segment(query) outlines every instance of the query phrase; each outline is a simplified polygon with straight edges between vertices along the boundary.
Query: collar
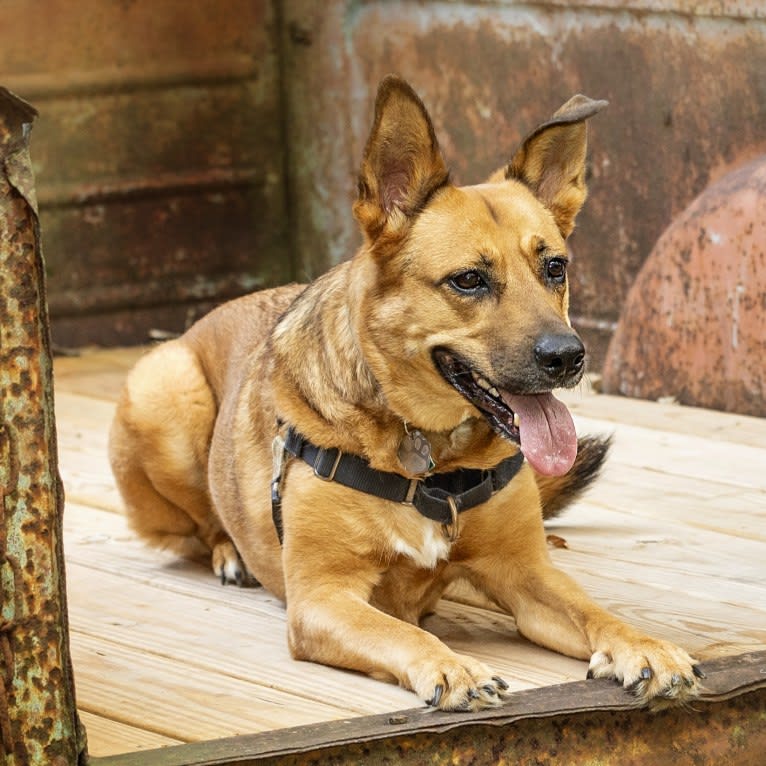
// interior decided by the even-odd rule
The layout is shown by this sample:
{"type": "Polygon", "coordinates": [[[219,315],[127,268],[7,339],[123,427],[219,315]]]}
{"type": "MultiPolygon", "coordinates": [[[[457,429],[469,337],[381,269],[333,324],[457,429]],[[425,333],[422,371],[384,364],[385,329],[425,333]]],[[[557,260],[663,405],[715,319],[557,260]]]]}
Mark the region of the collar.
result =
{"type": "Polygon", "coordinates": [[[313,467],[315,476],[321,480],[334,482],[379,498],[411,506],[426,518],[443,524],[450,532],[451,540],[456,535],[458,514],[486,502],[498,491],[508,485],[522,467],[525,458],[521,452],[502,461],[492,469],[460,469],[447,473],[437,473],[421,478],[408,478],[399,474],[371,468],[368,461],[359,456],[332,449],[320,448],[310,442],[290,426],[284,437],[277,436],[274,445],[275,470],[272,485],[272,513],[280,541],[282,541],[281,492],[284,459],[291,456],[299,458],[313,467]]]}

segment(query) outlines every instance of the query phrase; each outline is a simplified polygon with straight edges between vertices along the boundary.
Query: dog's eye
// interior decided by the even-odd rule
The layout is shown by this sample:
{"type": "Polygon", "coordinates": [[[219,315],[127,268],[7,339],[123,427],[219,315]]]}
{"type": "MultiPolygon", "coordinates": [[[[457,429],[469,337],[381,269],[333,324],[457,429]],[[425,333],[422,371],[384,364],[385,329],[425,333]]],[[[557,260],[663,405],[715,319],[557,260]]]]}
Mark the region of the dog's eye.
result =
{"type": "Polygon", "coordinates": [[[470,270],[453,275],[449,280],[449,284],[455,289],[460,292],[467,293],[475,293],[487,289],[487,282],[479,271],[470,270]]]}
{"type": "Polygon", "coordinates": [[[563,284],[566,278],[567,263],[565,259],[561,258],[553,258],[546,263],[546,276],[549,281],[555,284],[563,284]]]}

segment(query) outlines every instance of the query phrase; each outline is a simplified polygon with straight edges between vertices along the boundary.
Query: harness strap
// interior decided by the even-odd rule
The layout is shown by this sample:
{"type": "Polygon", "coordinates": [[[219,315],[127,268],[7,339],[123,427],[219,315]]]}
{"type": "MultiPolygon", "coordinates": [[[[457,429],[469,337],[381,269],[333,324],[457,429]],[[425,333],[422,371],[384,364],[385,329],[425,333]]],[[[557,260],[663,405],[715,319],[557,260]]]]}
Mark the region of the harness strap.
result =
{"type": "MultiPolygon", "coordinates": [[[[284,438],[284,450],[313,467],[316,477],[325,481],[333,481],[350,488],[390,501],[414,506],[420,514],[434,521],[447,525],[454,523],[456,514],[484,503],[496,492],[505,487],[516,475],[523,465],[524,458],[521,452],[504,460],[492,469],[459,469],[452,472],[411,479],[396,473],[372,469],[367,460],[352,454],[343,453],[336,448],[328,449],[317,447],[290,426],[284,438]]],[[[272,511],[280,542],[282,538],[281,499],[278,482],[272,482],[272,511]]]]}

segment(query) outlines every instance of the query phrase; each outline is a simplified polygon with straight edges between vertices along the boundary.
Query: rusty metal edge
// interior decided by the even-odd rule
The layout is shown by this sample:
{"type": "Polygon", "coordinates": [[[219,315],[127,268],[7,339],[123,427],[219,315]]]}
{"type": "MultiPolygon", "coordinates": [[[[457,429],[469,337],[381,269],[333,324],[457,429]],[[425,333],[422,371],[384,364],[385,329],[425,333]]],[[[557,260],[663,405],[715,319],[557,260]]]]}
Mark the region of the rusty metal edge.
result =
{"type": "MultiPolygon", "coordinates": [[[[253,764],[307,763],[325,751],[379,741],[407,740],[410,744],[422,738],[431,738],[472,729],[478,726],[499,729],[547,720],[554,722],[577,715],[598,716],[617,713],[636,719],[662,715],[666,726],[669,718],[683,716],[683,725],[691,732],[695,730],[695,713],[747,697],[756,717],[763,717],[757,706],[766,706],[766,650],[712,660],[702,665],[707,676],[703,693],[690,709],[673,709],[654,714],[637,708],[633,699],[614,683],[604,680],[574,682],[517,692],[503,708],[466,714],[447,713],[421,708],[278,730],[140,752],[90,759],[91,766],[246,766],[253,764]]],[[[701,721],[702,731],[709,725],[701,721]]]]}
{"type": "MultiPolygon", "coordinates": [[[[723,3],[714,1],[690,3],[686,0],[666,0],[662,3],[651,0],[579,0],[576,4],[578,11],[590,11],[616,13],[628,13],[645,15],[664,16],[677,15],[689,18],[719,18],[741,20],[759,20],[766,17],[766,11],[746,2],[738,1],[723,3]]],[[[550,8],[557,10],[569,10],[574,3],[570,0],[527,0],[525,5],[533,7],[550,8]]],[[[499,5],[498,0],[470,0],[469,5],[499,5]]]]}

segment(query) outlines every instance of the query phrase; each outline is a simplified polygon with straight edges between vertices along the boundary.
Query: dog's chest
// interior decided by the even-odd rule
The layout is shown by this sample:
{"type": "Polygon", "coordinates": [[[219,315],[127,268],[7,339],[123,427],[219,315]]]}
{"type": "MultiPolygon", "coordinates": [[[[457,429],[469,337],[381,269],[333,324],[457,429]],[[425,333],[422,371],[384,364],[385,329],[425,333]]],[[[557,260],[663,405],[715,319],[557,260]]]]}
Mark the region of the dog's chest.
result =
{"type": "Polygon", "coordinates": [[[390,543],[395,552],[411,559],[417,566],[428,569],[434,569],[440,560],[445,560],[449,558],[451,544],[443,532],[441,525],[426,519],[421,519],[419,523],[409,530],[406,536],[395,530],[391,530],[390,543]]]}

